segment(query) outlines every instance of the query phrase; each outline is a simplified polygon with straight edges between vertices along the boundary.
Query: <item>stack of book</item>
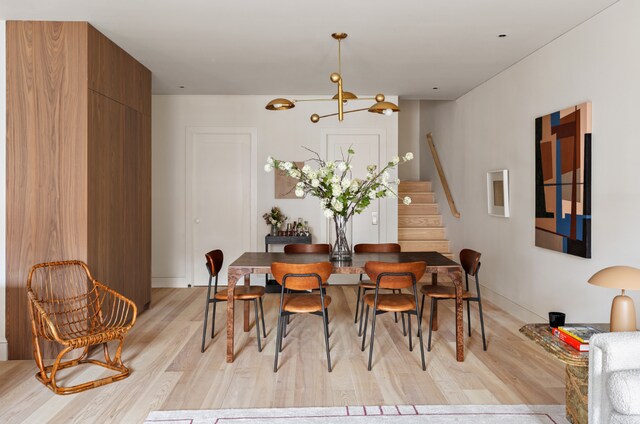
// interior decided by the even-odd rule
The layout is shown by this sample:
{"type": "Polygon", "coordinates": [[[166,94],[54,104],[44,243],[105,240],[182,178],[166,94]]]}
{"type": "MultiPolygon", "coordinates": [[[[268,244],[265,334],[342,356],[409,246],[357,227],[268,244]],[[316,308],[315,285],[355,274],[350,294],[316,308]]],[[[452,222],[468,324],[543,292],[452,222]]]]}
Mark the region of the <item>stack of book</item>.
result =
{"type": "Polygon", "coordinates": [[[552,328],[553,334],[561,340],[581,352],[589,352],[589,340],[591,336],[602,331],[590,326],[566,326],[562,327],[552,328]]]}

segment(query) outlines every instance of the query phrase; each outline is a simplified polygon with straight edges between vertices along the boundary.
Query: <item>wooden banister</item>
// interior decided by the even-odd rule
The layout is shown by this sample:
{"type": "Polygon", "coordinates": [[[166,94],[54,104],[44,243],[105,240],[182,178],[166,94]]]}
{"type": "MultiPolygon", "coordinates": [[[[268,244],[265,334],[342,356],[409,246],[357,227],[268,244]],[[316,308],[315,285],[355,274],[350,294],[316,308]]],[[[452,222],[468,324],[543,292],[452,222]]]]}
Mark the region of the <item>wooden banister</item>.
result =
{"type": "Polygon", "coordinates": [[[429,147],[431,151],[438,174],[442,185],[452,214],[456,218],[460,218],[460,214],[457,209],[450,190],[448,183],[441,164],[438,154],[435,147],[431,133],[428,133],[426,137],[429,147]]]}

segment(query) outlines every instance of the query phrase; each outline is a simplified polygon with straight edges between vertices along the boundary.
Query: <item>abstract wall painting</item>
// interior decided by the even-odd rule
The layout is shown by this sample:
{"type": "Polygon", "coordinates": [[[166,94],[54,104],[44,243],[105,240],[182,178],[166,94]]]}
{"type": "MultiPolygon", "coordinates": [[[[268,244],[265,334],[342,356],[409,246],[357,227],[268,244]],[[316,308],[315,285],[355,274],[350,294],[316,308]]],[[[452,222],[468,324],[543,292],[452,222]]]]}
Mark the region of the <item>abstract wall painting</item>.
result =
{"type": "Polygon", "coordinates": [[[535,245],[541,247],[585,258],[591,258],[591,146],[592,140],[591,117],[591,103],[588,102],[540,117],[535,120],[535,150],[536,154],[535,195],[535,245]]]}

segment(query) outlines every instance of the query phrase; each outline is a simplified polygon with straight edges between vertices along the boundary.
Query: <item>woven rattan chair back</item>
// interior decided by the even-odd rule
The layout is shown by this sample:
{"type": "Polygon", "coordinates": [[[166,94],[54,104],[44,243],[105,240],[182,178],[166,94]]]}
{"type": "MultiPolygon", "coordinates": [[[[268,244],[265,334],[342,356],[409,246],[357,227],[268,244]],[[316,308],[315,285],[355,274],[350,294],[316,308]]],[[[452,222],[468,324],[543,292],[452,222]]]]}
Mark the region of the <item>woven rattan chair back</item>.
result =
{"type": "Polygon", "coordinates": [[[124,338],[135,322],[137,310],[133,302],[97,281],[93,278],[86,264],[80,261],[61,261],[35,265],[29,272],[27,284],[35,360],[40,370],[36,377],[57,394],[75,393],[122,379],[129,375],[129,371],[122,363],[120,358],[124,338]],[[116,375],[70,387],[57,386],[54,375],[58,369],[74,366],[82,363],[91,363],[121,372],[116,375]],[[64,346],[52,365],[45,367],[40,344],[41,338],[64,346]],[[89,345],[104,344],[105,362],[87,358],[89,345]],[[62,362],[62,357],[72,349],[84,348],[83,353],[76,359],[62,362]],[[109,356],[106,342],[119,339],[120,343],[113,360],[109,356]]]}

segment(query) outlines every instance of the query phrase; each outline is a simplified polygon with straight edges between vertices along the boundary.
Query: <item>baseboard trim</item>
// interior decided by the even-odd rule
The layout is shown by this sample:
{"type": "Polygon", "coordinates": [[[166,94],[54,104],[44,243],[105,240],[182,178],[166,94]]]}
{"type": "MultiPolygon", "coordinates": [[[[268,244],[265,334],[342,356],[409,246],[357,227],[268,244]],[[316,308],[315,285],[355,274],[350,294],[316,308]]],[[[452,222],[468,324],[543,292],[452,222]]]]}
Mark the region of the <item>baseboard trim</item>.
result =
{"type": "Polygon", "coordinates": [[[525,323],[540,322],[546,322],[548,318],[545,318],[516,303],[486,286],[481,284],[482,298],[487,300],[525,323]]]}
{"type": "Polygon", "coordinates": [[[7,361],[8,359],[8,343],[6,339],[2,338],[0,340],[0,361],[7,361]]]}

